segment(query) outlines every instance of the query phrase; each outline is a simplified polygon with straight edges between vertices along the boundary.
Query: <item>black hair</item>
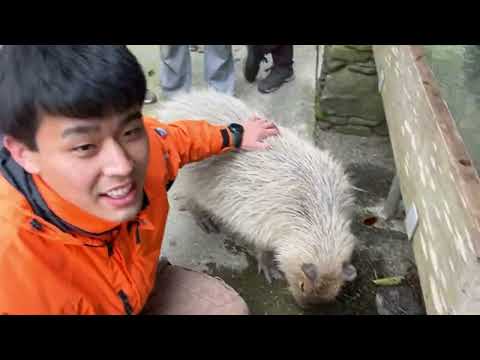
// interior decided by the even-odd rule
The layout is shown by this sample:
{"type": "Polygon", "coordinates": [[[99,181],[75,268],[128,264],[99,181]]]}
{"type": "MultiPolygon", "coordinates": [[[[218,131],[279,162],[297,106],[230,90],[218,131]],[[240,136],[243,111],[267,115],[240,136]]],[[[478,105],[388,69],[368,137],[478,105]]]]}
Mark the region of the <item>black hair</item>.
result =
{"type": "Polygon", "coordinates": [[[4,45],[0,50],[0,134],[9,135],[22,142],[32,150],[37,150],[35,138],[42,115],[62,116],[85,119],[103,117],[110,114],[123,112],[134,106],[143,104],[146,92],[146,81],[144,73],[136,58],[125,45],[4,45]]]}

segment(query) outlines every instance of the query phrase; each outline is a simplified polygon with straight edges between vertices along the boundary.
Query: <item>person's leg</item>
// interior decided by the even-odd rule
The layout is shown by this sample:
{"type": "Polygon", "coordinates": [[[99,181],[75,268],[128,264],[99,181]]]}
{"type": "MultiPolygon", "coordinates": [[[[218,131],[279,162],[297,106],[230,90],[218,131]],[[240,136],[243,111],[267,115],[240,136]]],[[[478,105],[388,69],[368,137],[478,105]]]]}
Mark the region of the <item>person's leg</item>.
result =
{"type": "Polygon", "coordinates": [[[258,85],[258,90],[263,93],[269,93],[274,91],[281,87],[285,83],[294,80],[293,61],[293,45],[268,45],[267,47],[271,52],[273,61],[273,65],[269,74],[266,78],[260,81],[258,85]]]}
{"type": "Polygon", "coordinates": [[[245,302],[237,292],[220,279],[214,278],[205,274],[169,264],[164,261],[160,264],[154,289],[141,315],[248,315],[249,311],[245,302]]]}
{"type": "Polygon", "coordinates": [[[244,71],[244,75],[245,79],[249,82],[254,82],[258,74],[260,68],[260,64],[262,61],[266,61],[265,54],[269,52],[269,49],[264,45],[247,45],[247,57],[245,62],[244,71]]]}
{"type": "Polygon", "coordinates": [[[293,62],[294,51],[293,50],[293,45],[275,45],[271,50],[272,57],[274,66],[278,66],[283,67],[292,68],[293,62]]]}
{"type": "Polygon", "coordinates": [[[191,90],[192,76],[191,61],[189,49],[189,45],[160,45],[160,54],[162,66],[161,65],[160,81],[163,92],[168,98],[179,92],[187,92],[191,90]]]}
{"type": "Polygon", "coordinates": [[[282,45],[261,45],[265,54],[271,53],[280,47],[284,46],[282,45]]]}
{"type": "Polygon", "coordinates": [[[235,76],[234,59],[232,49],[232,45],[205,45],[204,72],[204,76],[209,88],[212,88],[217,91],[228,94],[233,96],[235,89],[235,76]]]}

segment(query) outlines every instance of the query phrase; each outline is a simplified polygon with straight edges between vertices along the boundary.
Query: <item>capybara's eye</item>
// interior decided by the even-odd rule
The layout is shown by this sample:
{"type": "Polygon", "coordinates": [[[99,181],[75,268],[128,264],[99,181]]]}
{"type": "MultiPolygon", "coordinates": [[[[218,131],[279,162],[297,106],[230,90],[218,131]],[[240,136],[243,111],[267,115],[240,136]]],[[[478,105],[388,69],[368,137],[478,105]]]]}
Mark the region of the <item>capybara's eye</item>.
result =
{"type": "Polygon", "coordinates": [[[304,291],[304,282],[301,282],[300,284],[300,288],[303,293],[304,291]]]}

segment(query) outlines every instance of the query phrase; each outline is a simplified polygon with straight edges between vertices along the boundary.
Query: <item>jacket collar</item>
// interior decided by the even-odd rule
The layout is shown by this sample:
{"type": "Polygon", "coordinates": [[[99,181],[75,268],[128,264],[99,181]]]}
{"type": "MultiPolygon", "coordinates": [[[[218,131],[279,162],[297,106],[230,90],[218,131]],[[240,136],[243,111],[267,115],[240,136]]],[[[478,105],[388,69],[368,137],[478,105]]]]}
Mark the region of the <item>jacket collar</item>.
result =
{"type": "Polygon", "coordinates": [[[77,206],[65,200],[46,184],[39,175],[33,175],[32,178],[34,185],[50,210],[68,227],[68,232],[86,232],[92,234],[102,234],[113,230],[118,227],[121,223],[107,221],[86,212],[77,206]]]}

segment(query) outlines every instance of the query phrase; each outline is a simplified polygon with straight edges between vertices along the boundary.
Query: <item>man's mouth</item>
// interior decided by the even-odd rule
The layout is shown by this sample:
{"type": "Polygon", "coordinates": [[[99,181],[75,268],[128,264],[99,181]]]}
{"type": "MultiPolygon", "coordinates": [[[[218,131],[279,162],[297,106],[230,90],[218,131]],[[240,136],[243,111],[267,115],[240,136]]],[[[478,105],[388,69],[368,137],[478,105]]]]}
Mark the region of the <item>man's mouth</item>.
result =
{"type": "Polygon", "coordinates": [[[105,195],[112,198],[113,199],[121,199],[127,196],[131,191],[133,187],[133,183],[128,184],[128,185],[110,190],[109,192],[105,193],[105,195]]]}
{"type": "Polygon", "coordinates": [[[135,183],[132,182],[122,186],[116,187],[100,195],[100,199],[104,202],[110,207],[117,208],[117,209],[131,206],[136,202],[137,196],[137,187],[135,183]]]}

